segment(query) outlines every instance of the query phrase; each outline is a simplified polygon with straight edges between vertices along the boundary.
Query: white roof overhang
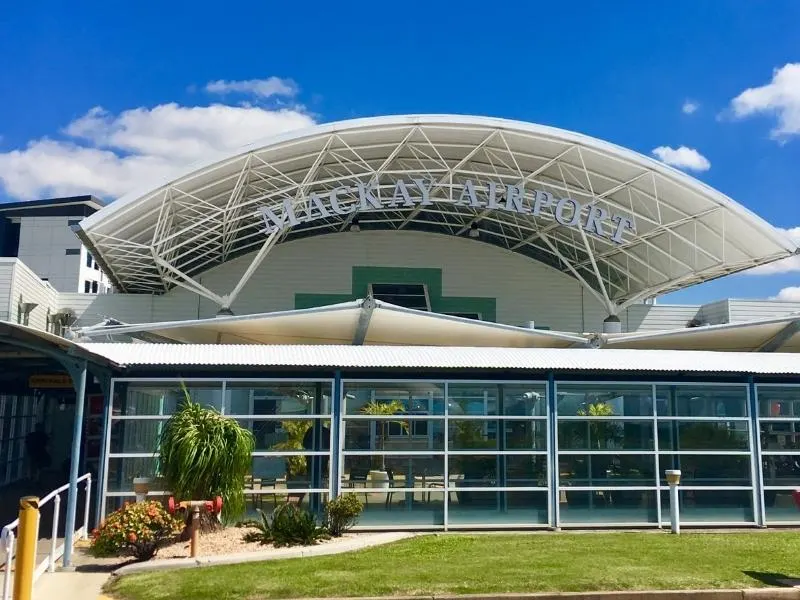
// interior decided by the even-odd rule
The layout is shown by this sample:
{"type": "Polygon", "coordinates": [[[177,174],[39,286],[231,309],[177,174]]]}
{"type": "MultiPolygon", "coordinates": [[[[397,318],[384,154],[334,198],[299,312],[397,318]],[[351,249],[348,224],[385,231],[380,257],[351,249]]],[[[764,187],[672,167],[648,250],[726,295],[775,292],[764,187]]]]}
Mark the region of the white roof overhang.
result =
{"type": "Polygon", "coordinates": [[[160,341],[193,344],[330,345],[431,346],[452,347],[563,348],[590,347],[608,349],[645,349],[787,353],[800,353],[800,314],[753,321],[652,332],[611,334],[585,334],[534,329],[474,320],[410,309],[371,299],[366,299],[315,308],[237,316],[223,316],[207,319],[153,323],[100,325],[81,328],[74,333],[80,339],[116,339],[120,336],[143,337],[160,341]]]}
{"type": "Polygon", "coordinates": [[[498,347],[543,347],[562,348],[576,345],[585,346],[588,340],[580,335],[510,326],[414,310],[369,299],[316,308],[240,316],[228,316],[197,320],[128,325],[96,326],[81,329],[77,334],[83,338],[99,338],[118,335],[153,334],[165,340],[196,344],[303,344],[408,345],[498,347]]]}
{"type": "Polygon", "coordinates": [[[188,170],[174,180],[153,184],[121,198],[81,222],[75,229],[121,292],[161,293],[178,284],[228,306],[240,287],[221,297],[197,284],[193,276],[240,255],[258,251],[243,283],[275,244],[308,236],[346,231],[357,218],[361,229],[425,231],[463,236],[472,231],[477,241],[493,244],[546,263],[576,278],[613,313],[630,303],[790,256],[797,248],[777,230],[733,200],[685,174],[645,156],[584,135],[533,124],[493,118],[440,115],[413,115],[351,120],[288,133],[188,170]]]}
{"type": "Polygon", "coordinates": [[[782,375],[800,376],[800,357],[796,354],[774,354],[652,350],[616,350],[516,348],[432,347],[407,346],[273,345],[149,344],[87,343],[82,347],[126,367],[163,367],[176,366],[221,367],[262,367],[400,369],[475,369],[541,371],[552,369],[589,372],[638,372],[782,375]]]}
{"type": "Polygon", "coordinates": [[[741,352],[772,352],[795,353],[800,352],[800,313],[777,318],[654,332],[614,334],[607,336],[604,343],[607,348],[680,350],[707,350],[741,352]]]}

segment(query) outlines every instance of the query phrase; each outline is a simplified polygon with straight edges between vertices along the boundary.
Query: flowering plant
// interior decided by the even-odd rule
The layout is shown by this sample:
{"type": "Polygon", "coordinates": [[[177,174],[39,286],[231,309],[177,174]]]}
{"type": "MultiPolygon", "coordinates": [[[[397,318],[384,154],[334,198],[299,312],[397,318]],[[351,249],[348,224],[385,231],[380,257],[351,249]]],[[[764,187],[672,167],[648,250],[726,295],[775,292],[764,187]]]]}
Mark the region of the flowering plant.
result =
{"type": "Polygon", "coordinates": [[[132,555],[139,560],[146,560],[153,557],[160,547],[172,541],[183,528],[183,521],[174,517],[168,513],[161,503],[153,500],[135,503],[128,503],[108,516],[92,533],[91,551],[96,556],[132,555]]]}

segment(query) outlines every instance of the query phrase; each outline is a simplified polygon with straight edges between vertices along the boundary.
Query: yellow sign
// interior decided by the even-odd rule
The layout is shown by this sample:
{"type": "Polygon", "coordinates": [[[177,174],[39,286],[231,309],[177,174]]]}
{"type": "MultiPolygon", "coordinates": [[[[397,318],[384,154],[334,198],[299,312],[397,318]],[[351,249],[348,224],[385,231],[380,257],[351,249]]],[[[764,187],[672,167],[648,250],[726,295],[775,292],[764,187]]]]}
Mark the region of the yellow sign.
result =
{"type": "Polygon", "coordinates": [[[28,386],[31,388],[73,388],[72,378],[66,374],[41,374],[39,375],[30,375],[28,382],[28,386]]]}

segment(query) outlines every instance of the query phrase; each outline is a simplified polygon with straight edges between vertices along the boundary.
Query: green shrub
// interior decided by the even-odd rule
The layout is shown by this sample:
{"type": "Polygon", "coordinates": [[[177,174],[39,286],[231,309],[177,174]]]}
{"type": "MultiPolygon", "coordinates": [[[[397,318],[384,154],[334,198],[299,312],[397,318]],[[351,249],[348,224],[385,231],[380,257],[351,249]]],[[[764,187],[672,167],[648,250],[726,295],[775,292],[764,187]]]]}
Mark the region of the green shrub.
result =
{"type": "Polygon", "coordinates": [[[354,494],[344,494],[330,501],[326,505],[326,515],[325,524],[331,536],[338,537],[355,525],[363,509],[361,502],[356,498],[354,494]]]}
{"type": "MultiPolygon", "coordinates": [[[[165,423],[159,440],[160,466],[168,487],[179,500],[208,500],[220,495],[223,500],[222,519],[231,524],[245,513],[244,480],[251,468],[254,439],[252,433],[234,419],[225,417],[213,409],[204,407],[192,401],[184,385],[185,397],[177,411],[165,423]]],[[[206,519],[207,525],[213,526],[217,519],[206,519]]]]}
{"type": "Polygon", "coordinates": [[[101,525],[92,532],[91,553],[98,557],[124,555],[131,555],[140,560],[146,560],[152,558],[160,548],[172,541],[183,528],[183,522],[169,514],[160,502],[154,501],[145,501],[132,504],[128,503],[107,517],[101,525]]]}
{"type": "Polygon", "coordinates": [[[259,509],[261,520],[253,525],[256,531],[248,531],[243,538],[245,542],[259,542],[263,544],[272,543],[275,547],[301,545],[313,545],[322,539],[327,539],[329,535],[326,529],[318,525],[316,518],[313,514],[290,503],[286,503],[277,507],[270,516],[259,509]]]}

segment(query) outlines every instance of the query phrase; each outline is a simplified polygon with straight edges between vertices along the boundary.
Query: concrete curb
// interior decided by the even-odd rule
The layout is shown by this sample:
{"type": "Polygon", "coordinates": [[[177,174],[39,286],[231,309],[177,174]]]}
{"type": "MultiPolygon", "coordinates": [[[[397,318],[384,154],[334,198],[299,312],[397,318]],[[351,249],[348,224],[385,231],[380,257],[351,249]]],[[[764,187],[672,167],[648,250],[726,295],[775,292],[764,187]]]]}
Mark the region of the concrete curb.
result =
{"type": "Polygon", "coordinates": [[[757,600],[777,599],[781,600],[800,599],[800,589],[792,588],[748,588],[744,589],[669,590],[619,591],[575,592],[552,592],[521,594],[488,594],[395,596],[379,597],[302,599],[306,600],[562,600],[566,599],[585,600],[610,600],[619,598],[625,600],[757,600]]]}
{"type": "Polygon", "coordinates": [[[261,552],[250,552],[233,554],[169,560],[158,560],[127,565],[119,568],[111,573],[111,578],[135,573],[214,566],[219,565],[227,565],[285,559],[338,554],[386,544],[424,534],[409,532],[389,532],[378,534],[358,537],[336,543],[316,546],[307,546],[278,549],[261,552]]]}

